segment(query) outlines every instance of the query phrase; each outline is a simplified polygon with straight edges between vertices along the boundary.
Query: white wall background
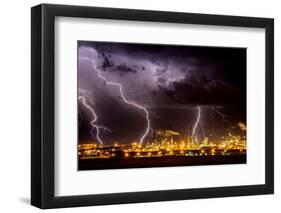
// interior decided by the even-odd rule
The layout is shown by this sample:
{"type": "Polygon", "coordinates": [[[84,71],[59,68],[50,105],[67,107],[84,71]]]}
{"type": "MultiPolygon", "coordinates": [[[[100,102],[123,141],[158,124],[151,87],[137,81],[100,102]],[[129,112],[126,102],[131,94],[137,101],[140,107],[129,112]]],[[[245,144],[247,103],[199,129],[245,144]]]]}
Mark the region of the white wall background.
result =
{"type": "MultiPolygon", "coordinates": [[[[1,26],[0,41],[0,108],[0,138],[1,142],[0,159],[1,170],[0,175],[0,212],[39,212],[40,210],[29,205],[30,189],[30,7],[43,2],[35,0],[23,1],[10,0],[1,2],[0,19],[1,26]]],[[[208,199],[138,204],[103,206],[49,210],[52,212],[91,212],[95,211],[102,212],[147,212],[156,211],[168,212],[173,211],[188,212],[235,212],[239,211],[248,212],[258,211],[263,212],[275,211],[281,209],[281,170],[280,166],[281,158],[279,154],[281,148],[279,130],[281,126],[281,104],[280,87],[281,77],[280,72],[281,64],[278,59],[281,54],[281,15],[280,11],[281,5],[278,0],[249,1],[243,0],[204,0],[189,1],[185,0],[142,0],[137,1],[125,0],[121,1],[107,0],[82,0],[78,1],[70,0],[45,0],[44,3],[71,4],[76,4],[94,6],[116,7],[157,10],[164,10],[188,12],[218,14],[251,16],[270,17],[275,18],[275,116],[275,129],[276,133],[275,140],[275,195],[255,196],[230,198],[208,199]]]]}

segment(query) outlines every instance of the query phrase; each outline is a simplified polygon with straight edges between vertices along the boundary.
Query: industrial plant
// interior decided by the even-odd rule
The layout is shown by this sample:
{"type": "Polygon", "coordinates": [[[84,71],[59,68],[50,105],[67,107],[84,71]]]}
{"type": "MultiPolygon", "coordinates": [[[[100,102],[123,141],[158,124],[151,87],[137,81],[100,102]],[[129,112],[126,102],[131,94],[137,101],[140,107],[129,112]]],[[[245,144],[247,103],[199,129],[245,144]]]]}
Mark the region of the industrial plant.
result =
{"type": "Polygon", "coordinates": [[[136,142],[126,144],[120,143],[115,143],[111,145],[103,145],[95,143],[78,144],[78,153],[79,159],[93,159],[124,158],[144,158],[178,156],[186,157],[191,156],[237,155],[246,155],[246,136],[234,135],[229,132],[227,136],[222,137],[220,141],[214,141],[211,135],[199,141],[197,137],[193,136],[186,136],[175,131],[167,129],[169,130],[156,130],[149,139],[149,136],[144,144],[136,142]]]}

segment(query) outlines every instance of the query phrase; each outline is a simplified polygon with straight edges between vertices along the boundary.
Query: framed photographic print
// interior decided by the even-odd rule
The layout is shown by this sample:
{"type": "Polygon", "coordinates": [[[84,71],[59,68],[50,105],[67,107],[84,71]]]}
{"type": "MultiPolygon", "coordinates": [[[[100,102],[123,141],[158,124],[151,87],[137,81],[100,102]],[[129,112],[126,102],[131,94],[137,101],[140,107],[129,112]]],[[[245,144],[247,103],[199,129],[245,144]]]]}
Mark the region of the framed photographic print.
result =
{"type": "Polygon", "coordinates": [[[31,204],[40,208],[52,208],[97,205],[146,202],[267,194],[273,193],[274,189],[274,48],[274,20],[269,18],[260,18],[138,10],[42,4],[31,8],[32,68],[32,81],[31,204]]]}

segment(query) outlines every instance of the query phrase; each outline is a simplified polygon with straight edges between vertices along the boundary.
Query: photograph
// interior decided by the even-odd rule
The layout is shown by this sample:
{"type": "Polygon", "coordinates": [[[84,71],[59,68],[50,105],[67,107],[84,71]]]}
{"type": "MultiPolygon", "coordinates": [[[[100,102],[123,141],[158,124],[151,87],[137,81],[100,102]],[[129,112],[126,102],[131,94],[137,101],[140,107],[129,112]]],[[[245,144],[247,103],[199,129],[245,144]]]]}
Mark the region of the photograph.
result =
{"type": "Polygon", "coordinates": [[[78,127],[78,170],[88,170],[134,168],[207,165],[230,164],[246,164],[247,143],[246,106],[246,48],[195,46],[160,44],[149,44],[84,41],[77,41],[78,107],[78,113],[77,117],[78,127]]]}

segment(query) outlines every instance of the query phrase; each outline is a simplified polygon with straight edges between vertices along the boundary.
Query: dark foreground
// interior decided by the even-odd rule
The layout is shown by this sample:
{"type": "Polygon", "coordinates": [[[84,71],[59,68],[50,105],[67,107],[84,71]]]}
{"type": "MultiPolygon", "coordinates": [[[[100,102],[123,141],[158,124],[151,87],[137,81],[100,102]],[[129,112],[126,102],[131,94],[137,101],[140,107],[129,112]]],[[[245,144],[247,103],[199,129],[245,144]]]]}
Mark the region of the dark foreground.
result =
{"type": "Polygon", "coordinates": [[[160,157],[138,158],[121,158],[99,159],[80,159],[78,162],[78,170],[92,170],[111,169],[134,168],[162,167],[183,166],[208,165],[233,164],[241,164],[246,163],[246,154],[242,154],[240,155],[217,155],[211,156],[213,155],[203,156],[166,156],[160,157]]]}

